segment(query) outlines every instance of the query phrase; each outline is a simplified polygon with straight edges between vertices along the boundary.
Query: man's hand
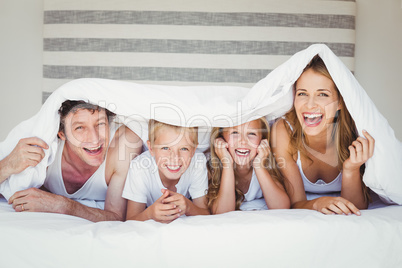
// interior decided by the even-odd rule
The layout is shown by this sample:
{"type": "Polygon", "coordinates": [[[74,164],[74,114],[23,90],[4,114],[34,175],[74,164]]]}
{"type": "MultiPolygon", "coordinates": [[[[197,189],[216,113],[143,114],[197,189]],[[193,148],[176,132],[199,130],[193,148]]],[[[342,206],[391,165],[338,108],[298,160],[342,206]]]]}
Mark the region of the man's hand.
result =
{"type": "Polygon", "coordinates": [[[40,139],[35,137],[25,138],[20,140],[12,152],[0,162],[0,183],[6,179],[13,174],[17,174],[21,172],[30,166],[34,167],[44,158],[45,154],[44,150],[50,148],[44,141],[40,139]]]}
{"type": "Polygon", "coordinates": [[[9,202],[17,212],[23,212],[27,211],[32,212],[45,212],[60,213],[64,213],[65,202],[68,198],[54,194],[35,188],[30,188],[30,189],[19,191],[10,197],[9,202]]]}

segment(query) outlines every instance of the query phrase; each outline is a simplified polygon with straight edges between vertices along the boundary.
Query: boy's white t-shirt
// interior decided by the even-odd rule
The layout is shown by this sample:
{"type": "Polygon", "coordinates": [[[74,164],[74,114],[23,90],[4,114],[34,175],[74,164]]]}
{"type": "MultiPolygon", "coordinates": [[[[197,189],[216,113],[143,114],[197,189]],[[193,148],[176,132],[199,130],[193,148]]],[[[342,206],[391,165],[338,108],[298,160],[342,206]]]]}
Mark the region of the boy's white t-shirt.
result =
{"type": "MultiPolygon", "coordinates": [[[[154,157],[153,158],[148,150],[131,161],[130,168],[128,172],[122,197],[139,203],[145,203],[149,208],[162,194],[161,189],[167,189],[162,183],[154,157]]],[[[189,166],[185,172],[181,176],[179,181],[176,185],[177,193],[181,194],[187,198],[195,199],[206,195],[208,188],[208,181],[205,154],[196,152],[193,157],[189,166]]]]}

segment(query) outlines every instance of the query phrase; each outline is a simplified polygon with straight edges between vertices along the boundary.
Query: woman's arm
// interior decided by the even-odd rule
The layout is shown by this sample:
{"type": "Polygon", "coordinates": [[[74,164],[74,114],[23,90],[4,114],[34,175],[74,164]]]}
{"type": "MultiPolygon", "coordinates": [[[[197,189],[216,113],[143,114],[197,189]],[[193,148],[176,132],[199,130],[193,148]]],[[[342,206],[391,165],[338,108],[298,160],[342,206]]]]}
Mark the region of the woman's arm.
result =
{"type": "Polygon", "coordinates": [[[349,214],[353,213],[360,216],[360,212],[353,203],[342,197],[322,197],[311,200],[307,200],[301,175],[298,167],[291,154],[289,149],[290,139],[286,129],[284,120],[279,120],[272,126],[271,142],[272,150],[276,159],[279,164],[280,171],[285,178],[285,184],[288,195],[289,195],[292,208],[307,209],[316,210],[325,214],[349,214]]]}
{"type": "Polygon", "coordinates": [[[349,145],[350,156],[343,164],[342,179],[342,183],[341,196],[348,200],[352,202],[360,209],[366,209],[368,206],[368,200],[366,200],[364,191],[363,190],[363,183],[360,174],[360,167],[373,155],[375,142],[374,138],[370,136],[367,132],[363,130],[363,134],[365,138],[361,137],[357,138],[350,147],[349,145]]]}

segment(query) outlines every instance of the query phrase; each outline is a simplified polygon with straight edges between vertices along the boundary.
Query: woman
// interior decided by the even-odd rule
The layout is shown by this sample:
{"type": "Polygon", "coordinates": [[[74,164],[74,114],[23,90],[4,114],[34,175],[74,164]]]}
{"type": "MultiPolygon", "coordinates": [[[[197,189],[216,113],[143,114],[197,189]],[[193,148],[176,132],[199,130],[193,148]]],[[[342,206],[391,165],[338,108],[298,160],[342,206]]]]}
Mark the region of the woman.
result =
{"type": "Polygon", "coordinates": [[[364,137],[359,137],[354,123],[337,88],[330,75],[322,59],[317,54],[306,67],[294,86],[295,95],[293,108],[281,119],[273,125],[271,145],[275,156],[278,163],[283,163],[279,167],[282,174],[285,178],[286,186],[291,202],[292,208],[314,209],[325,214],[353,214],[360,215],[359,209],[366,209],[369,201],[368,191],[362,181],[362,176],[364,172],[364,164],[373,154],[375,141],[367,132],[363,131],[364,137]],[[320,194],[320,197],[312,200],[307,200],[306,192],[320,194]]]}

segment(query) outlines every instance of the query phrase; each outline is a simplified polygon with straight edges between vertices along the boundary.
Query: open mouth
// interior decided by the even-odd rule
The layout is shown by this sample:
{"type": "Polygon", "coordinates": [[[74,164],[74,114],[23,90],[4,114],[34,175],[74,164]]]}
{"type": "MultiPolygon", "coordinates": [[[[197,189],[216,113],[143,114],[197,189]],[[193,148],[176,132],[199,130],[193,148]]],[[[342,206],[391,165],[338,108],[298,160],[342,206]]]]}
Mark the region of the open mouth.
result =
{"type": "Polygon", "coordinates": [[[166,165],[166,169],[167,168],[169,172],[176,173],[180,171],[181,167],[181,165],[166,165]]]}
{"type": "Polygon", "coordinates": [[[102,150],[103,146],[101,145],[97,146],[99,147],[89,148],[85,148],[85,147],[83,148],[87,153],[91,155],[95,155],[99,154],[102,150]]]}
{"type": "Polygon", "coordinates": [[[303,115],[306,126],[310,126],[311,127],[319,125],[321,123],[323,116],[323,114],[319,113],[304,113],[303,115]]]}
{"type": "Polygon", "coordinates": [[[248,156],[250,154],[250,150],[248,149],[235,149],[236,156],[237,155],[243,157],[248,156]]]}

